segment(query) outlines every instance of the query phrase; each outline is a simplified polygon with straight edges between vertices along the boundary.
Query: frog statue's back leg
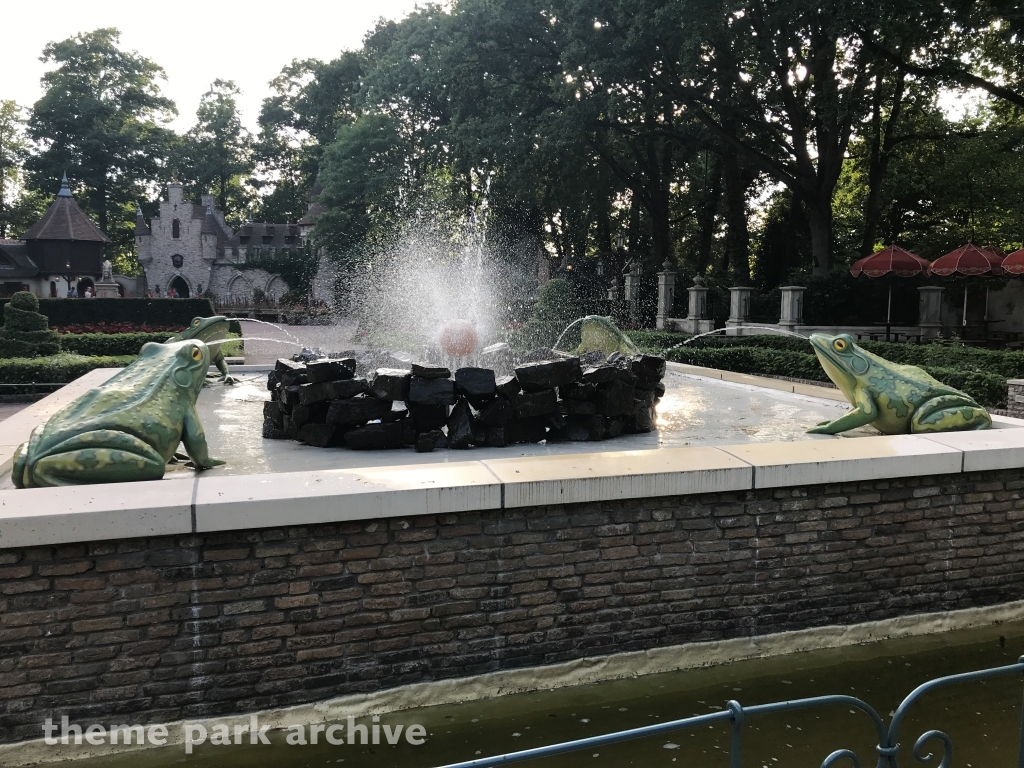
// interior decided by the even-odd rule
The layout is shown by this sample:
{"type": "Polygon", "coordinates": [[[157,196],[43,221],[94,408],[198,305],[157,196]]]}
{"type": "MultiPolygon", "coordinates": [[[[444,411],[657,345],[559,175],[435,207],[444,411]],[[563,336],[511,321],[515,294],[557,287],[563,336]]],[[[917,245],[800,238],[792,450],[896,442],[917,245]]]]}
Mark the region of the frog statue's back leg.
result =
{"type": "Polygon", "coordinates": [[[22,487],[38,487],[160,479],[164,474],[166,462],[158,452],[142,440],[130,434],[113,430],[93,430],[76,435],[55,446],[43,457],[35,461],[29,456],[25,457],[23,471],[17,479],[23,483],[22,487]]]}
{"type": "Polygon", "coordinates": [[[978,430],[990,428],[992,423],[991,416],[972,399],[961,395],[950,394],[935,397],[921,404],[912,416],[910,425],[912,433],[978,430]]]}

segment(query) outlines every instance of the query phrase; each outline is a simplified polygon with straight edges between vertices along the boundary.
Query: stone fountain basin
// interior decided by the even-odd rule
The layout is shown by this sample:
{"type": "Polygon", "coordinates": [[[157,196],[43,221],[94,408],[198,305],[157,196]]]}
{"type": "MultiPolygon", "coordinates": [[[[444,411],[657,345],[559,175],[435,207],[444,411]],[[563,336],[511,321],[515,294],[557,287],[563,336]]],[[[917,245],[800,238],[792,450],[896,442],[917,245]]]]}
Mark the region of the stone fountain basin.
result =
{"type": "Polygon", "coordinates": [[[806,426],[837,416],[849,408],[836,390],[670,363],[657,432],[595,443],[545,444],[417,454],[412,449],[367,452],[315,448],[284,440],[264,440],[260,434],[266,368],[242,367],[235,370],[242,382],[234,387],[214,386],[203,391],[198,404],[213,454],[229,464],[199,474],[183,466],[171,466],[163,481],[25,490],[13,489],[10,477],[11,453],[33,428],[78,395],[113,375],[113,370],[94,371],[2,423],[0,455],[0,548],[185,533],[250,529],[291,523],[298,525],[555,504],[699,494],[1024,467],[1024,421],[995,416],[993,431],[936,435],[881,436],[867,428],[843,437],[805,435],[806,426]]]}

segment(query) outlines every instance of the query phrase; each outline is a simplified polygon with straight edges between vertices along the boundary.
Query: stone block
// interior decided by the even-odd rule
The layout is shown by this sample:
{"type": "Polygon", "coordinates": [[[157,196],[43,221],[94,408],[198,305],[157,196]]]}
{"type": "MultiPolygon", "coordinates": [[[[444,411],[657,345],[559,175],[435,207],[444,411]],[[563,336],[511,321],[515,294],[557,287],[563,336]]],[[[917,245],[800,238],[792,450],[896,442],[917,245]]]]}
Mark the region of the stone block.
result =
{"type": "Polygon", "coordinates": [[[496,396],[496,381],[494,371],[490,369],[474,367],[459,368],[455,373],[455,382],[457,393],[466,396],[474,407],[479,408],[496,396]]]}
{"type": "Polygon", "coordinates": [[[496,379],[496,390],[497,394],[510,400],[522,390],[518,379],[514,376],[504,376],[496,379]]]}
{"type": "Polygon", "coordinates": [[[290,384],[292,385],[282,386],[279,392],[279,402],[289,407],[300,404],[301,384],[290,384]]]}
{"type": "Polygon", "coordinates": [[[503,427],[513,418],[514,414],[513,406],[509,401],[502,397],[497,397],[481,409],[478,416],[479,420],[488,427],[503,427]]]}
{"type": "Polygon", "coordinates": [[[276,376],[281,386],[286,387],[295,384],[303,384],[308,382],[305,364],[291,361],[283,359],[279,359],[276,364],[275,369],[276,376]]]}
{"type": "Polygon", "coordinates": [[[606,417],[611,418],[621,416],[632,416],[634,411],[634,387],[620,381],[612,381],[607,383],[599,385],[596,400],[598,412],[606,417]]]}
{"type": "Polygon", "coordinates": [[[484,445],[488,447],[504,447],[511,444],[506,438],[506,427],[487,427],[485,435],[484,445]]]}
{"type": "Polygon", "coordinates": [[[555,412],[558,404],[557,395],[554,389],[549,389],[533,392],[523,392],[515,396],[513,404],[515,412],[515,416],[519,419],[525,419],[555,412]]]}
{"type": "Polygon", "coordinates": [[[380,368],[371,372],[367,378],[369,387],[369,392],[375,397],[382,400],[400,400],[405,401],[409,399],[410,378],[411,374],[407,371],[399,369],[380,368]]]}
{"type": "Polygon", "coordinates": [[[595,403],[583,400],[574,400],[569,399],[561,401],[560,406],[568,416],[590,416],[597,413],[597,406],[595,403]]]}
{"type": "Polygon", "coordinates": [[[635,400],[635,409],[632,427],[629,431],[640,433],[647,433],[654,430],[656,417],[653,405],[641,400],[635,400]]]}
{"type": "Polygon", "coordinates": [[[609,418],[605,420],[604,437],[609,439],[618,437],[627,432],[627,419],[622,417],[616,418],[609,418]]]}
{"type": "Polygon", "coordinates": [[[423,405],[410,402],[408,407],[417,432],[426,432],[441,428],[446,424],[449,409],[447,405],[423,405]]]}
{"type": "Polygon", "coordinates": [[[411,375],[414,377],[418,377],[426,379],[447,379],[451,377],[451,373],[449,368],[425,363],[413,363],[411,367],[412,368],[411,375]]]}
{"type": "Polygon", "coordinates": [[[516,377],[524,391],[530,392],[546,390],[581,381],[583,376],[579,358],[562,358],[564,359],[550,360],[526,364],[515,368],[516,377]]]}
{"type": "Polygon", "coordinates": [[[353,429],[345,434],[344,441],[347,447],[354,450],[375,450],[401,448],[403,436],[402,424],[398,422],[391,423],[376,423],[353,429]]]}
{"type": "Polygon", "coordinates": [[[435,429],[419,434],[415,443],[415,450],[420,453],[429,452],[447,447],[447,439],[443,431],[439,429],[435,429]]]}
{"type": "Polygon", "coordinates": [[[573,442],[598,441],[603,439],[605,431],[605,420],[603,416],[594,414],[587,416],[571,416],[566,419],[566,424],[558,430],[553,439],[562,442],[568,441],[573,442]]]}
{"type": "Polygon", "coordinates": [[[315,447],[326,447],[340,444],[343,439],[343,432],[338,426],[330,424],[307,423],[300,428],[298,436],[299,440],[315,447]]]}
{"type": "Polygon", "coordinates": [[[262,437],[266,439],[286,439],[287,435],[285,431],[277,425],[273,419],[265,418],[263,424],[262,433],[262,437]]]}
{"type": "Polygon", "coordinates": [[[338,360],[320,360],[312,362],[306,364],[307,378],[310,383],[323,383],[351,379],[355,376],[356,360],[351,357],[338,360]]]}
{"type": "Polygon", "coordinates": [[[632,359],[632,372],[637,375],[641,381],[654,383],[664,378],[666,372],[667,366],[665,359],[659,356],[653,355],[643,354],[632,359]]]}
{"type": "Polygon", "coordinates": [[[591,367],[586,369],[583,373],[583,382],[589,384],[601,384],[613,381],[619,381],[628,384],[634,384],[637,380],[637,376],[627,368],[614,365],[603,365],[598,367],[591,367]]]}
{"type": "Polygon", "coordinates": [[[510,445],[518,443],[535,443],[546,439],[547,435],[545,419],[535,417],[512,420],[504,429],[505,444],[510,445]]]}
{"type": "Polygon", "coordinates": [[[581,401],[592,400],[596,397],[597,391],[597,384],[592,384],[585,383],[581,384],[571,384],[558,388],[559,395],[566,400],[576,400],[581,401]]]}
{"type": "Polygon", "coordinates": [[[382,418],[384,414],[390,411],[391,405],[389,401],[383,401],[370,397],[361,395],[356,397],[331,401],[326,418],[326,423],[344,426],[353,426],[382,418]]]}
{"type": "Polygon", "coordinates": [[[470,447],[473,441],[473,436],[470,407],[466,400],[461,399],[455,406],[448,418],[447,423],[448,447],[454,449],[465,449],[470,447]]]}
{"type": "Polygon", "coordinates": [[[367,380],[361,378],[348,378],[350,379],[301,385],[299,395],[299,404],[303,405],[330,400],[351,398],[368,390],[367,380]]]}
{"type": "Polygon", "coordinates": [[[404,402],[398,401],[394,401],[391,405],[391,409],[381,417],[383,422],[393,422],[406,419],[409,415],[408,407],[404,402]]]}
{"type": "Polygon", "coordinates": [[[654,406],[658,398],[654,390],[638,388],[634,390],[634,397],[635,401],[640,402],[650,407],[654,406]]]}
{"type": "Polygon", "coordinates": [[[408,402],[418,405],[441,406],[449,406],[454,405],[456,399],[454,382],[446,378],[426,378],[412,375],[409,387],[408,402]]]}

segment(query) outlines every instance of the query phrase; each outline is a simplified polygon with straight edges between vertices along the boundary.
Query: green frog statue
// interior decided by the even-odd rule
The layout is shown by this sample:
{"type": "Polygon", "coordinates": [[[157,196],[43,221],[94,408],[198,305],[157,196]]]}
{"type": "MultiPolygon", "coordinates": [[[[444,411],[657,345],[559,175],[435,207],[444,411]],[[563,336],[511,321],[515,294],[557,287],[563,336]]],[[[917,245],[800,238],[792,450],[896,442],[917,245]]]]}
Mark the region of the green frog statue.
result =
{"type": "Polygon", "coordinates": [[[822,422],[807,432],[821,434],[835,434],[870,424],[884,434],[922,433],[989,429],[992,423],[990,415],[970,396],[935,379],[919,367],[892,363],[858,347],[850,335],[811,334],[810,342],[824,370],[853,406],[853,410],[830,422],[822,422]]]}
{"type": "Polygon", "coordinates": [[[236,380],[231,375],[223,353],[221,344],[212,342],[219,342],[228,338],[230,319],[224,316],[197,317],[192,320],[188,327],[169,339],[167,343],[175,342],[188,339],[198,339],[211,347],[211,363],[216,366],[220,373],[220,381],[225,384],[235,384],[236,380]]]}
{"type": "Polygon", "coordinates": [[[617,352],[624,355],[634,355],[639,354],[639,350],[636,346],[615,324],[608,316],[590,315],[581,320],[581,342],[576,350],[576,354],[582,354],[588,352],[599,351],[607,355],[617,352]]]}
{"type": "Polygon", "coordinates": [[[194,405],[204,383],[210,360],[209,348],[201,341],[194,339],[174,342],[145,344],[136,360],[106,382],[79,397],[33,430],[29,440],[18,447],[13,458],[12,481],[17,488],[57,486],[161,479],[180,441],[197,468],[204,469],[225,463],[210,457],[204,431],[194,405]]]}

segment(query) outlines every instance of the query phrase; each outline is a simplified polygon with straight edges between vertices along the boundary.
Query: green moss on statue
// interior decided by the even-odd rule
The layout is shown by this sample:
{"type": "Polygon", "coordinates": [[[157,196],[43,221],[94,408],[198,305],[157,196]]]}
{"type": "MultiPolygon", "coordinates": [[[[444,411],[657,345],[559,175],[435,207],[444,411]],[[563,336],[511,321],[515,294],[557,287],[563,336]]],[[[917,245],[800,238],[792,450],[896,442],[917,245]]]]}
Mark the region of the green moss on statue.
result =
{"type": "Polygon", "coordinates": [[[60,351],[60,341],[57,332],[49,329],[47,317],[39,312],[39,302],[36,296],[29,292],[17,292],[4,307],[4,324],[0,329],[0,358],[28,358],[53,355],[60,351]]]}

